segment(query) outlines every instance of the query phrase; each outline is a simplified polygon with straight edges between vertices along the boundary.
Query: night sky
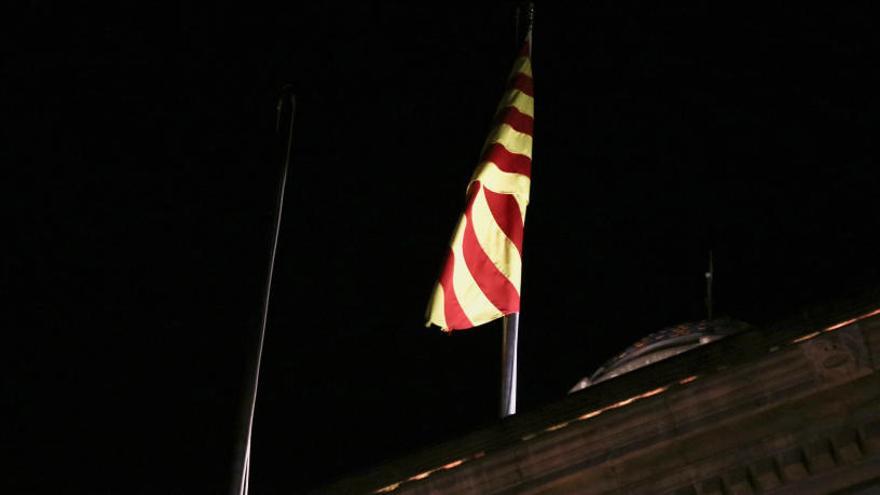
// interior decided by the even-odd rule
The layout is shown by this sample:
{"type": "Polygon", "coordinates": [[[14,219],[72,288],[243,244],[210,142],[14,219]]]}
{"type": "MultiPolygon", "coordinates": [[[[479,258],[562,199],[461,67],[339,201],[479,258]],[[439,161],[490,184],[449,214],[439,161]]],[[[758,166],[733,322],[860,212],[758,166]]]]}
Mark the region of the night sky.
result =
{"type": "MultiPolygon", "coordinates": [[[[423,326],[423,313],[517,48],[513,5],[289,3],[265,9],[247,5],[166,8],[153,3],[67,8],[32,0],[4,17],[9,40],[0,49],[0,158],[5,196],[2,268],[2,456],[0,491],[7,493],[227,493],[245,379],[256,345],[280,164],[281,139],[275,133],[275,103],[283,84],[291,83],[298,97],[293,158],[281,233],[254,435],[252,494],[297,493],[497,421],[501,335],[499,322],[449,336],[423,326]]],[[[575,382],[640,337],[670,324],[703,319],[707,252],[714,252],[716,312],[760,326],[880,286],[877,190],[878,67],[868,4],[700,7],[615,1],[537,6],[533,56],[536,91],[536,129],[531,200],[526,221],[520,345],[519,408],[524,412],[561,399],[575,382]]]]}

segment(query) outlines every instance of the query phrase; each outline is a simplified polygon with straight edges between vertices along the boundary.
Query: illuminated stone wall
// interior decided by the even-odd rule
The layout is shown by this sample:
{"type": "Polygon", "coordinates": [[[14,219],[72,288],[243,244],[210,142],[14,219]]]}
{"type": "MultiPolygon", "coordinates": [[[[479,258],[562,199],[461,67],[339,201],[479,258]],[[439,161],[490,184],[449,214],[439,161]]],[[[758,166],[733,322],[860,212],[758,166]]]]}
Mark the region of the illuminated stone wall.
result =
{"type": "Polygon", "coordinates": [[[417,494],[451,493],[632,494],[675,494],[830,493],[847,489],[846,493],[871,493],[872,486],[880,489],[880,372],[880,317],[868,306],[824,318],[742,333],[590,387],[544,409],[510,417],[494,427],[376,469],[365,476],[343,480],[319,493],[374,493],[417,494]]]}

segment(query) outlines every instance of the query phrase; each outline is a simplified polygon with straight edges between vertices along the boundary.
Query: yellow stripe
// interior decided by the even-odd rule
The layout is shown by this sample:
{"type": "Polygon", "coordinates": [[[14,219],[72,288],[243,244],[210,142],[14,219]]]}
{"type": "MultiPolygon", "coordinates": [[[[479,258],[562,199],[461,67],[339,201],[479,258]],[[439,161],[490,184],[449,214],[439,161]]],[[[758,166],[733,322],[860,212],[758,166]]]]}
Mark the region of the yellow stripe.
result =
{"type": "Polygon", "coordinates": [[[511,106],[515,107],[520,112],[534,118],[534,98],[526,94],[519,90],[515,89],[505,93],[498,108],[500,110],[506,107],[511,106]]]}
{"type": "Polygon", "coordinates": [[[528,204],[530,187],[530,178],[522,174],[506,172],[500,169],[494,162],[482,162],[478,168],[471,181],[478,180],[488,189],[494,192],[499,193],[512,194],[516,196],[518,202],[522,205],[528,204]]]}
{"type": "Polygon", "coordinates": [[[435,287],[428,309],[428,320],[425,326],[429,326],[432,323],[447,331],[448,329],[445,317],[445,302],[443,289],[440,283],[438,282],[435,287]]]}
{"type": "Polygon", "coordinates": [[[516,59],[514,65],[513,70],[513,74],[520,73],[524,74],[532,78],[532,70],[530,58],[526,56],[523,56],[516,59]]]}
{"type": "Polygon", "coordinates": [[[503,123],[494,128],[487,141],[487,146],[493,143],[499,143],[510,152],[527,156],[531,159],[532,155],[533,140],[532,136],[518,131],[506,123],[503,123]]]}
{"type": "Polygon", "coordinates": [[[463,215],[459,224],[452,242],[452,249],[455,260],[453,276],[453,285],[457,299],[465,314],[475,326],[503,316],[501,312],[491,303],[479,287],[470,272],[465,261],[463,253],[463,243],[464,231],[467,222],[467,218],[463,215]]]}
{"type": "Polygon", "coordinates": [[[481,188],[477,194],[472,210],[472,219],[477,240],[484,251],[494,264],[510,281],[519,293],[520,288],[522,263],[518,250],[512,242],[498,225],[488,205],[483,188],[481,188]]]}

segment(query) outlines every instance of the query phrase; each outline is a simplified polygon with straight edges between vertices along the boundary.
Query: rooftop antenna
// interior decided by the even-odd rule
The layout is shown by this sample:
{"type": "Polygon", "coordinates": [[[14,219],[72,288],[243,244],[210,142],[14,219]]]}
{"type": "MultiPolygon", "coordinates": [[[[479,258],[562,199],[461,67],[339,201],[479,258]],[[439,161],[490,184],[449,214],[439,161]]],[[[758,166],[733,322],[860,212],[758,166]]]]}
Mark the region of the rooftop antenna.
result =
{"type": "Polygon", "coordinates": [[[705,301],[707,312],[708,320],[713,320],[713,305],[712,288],[714,275],[713,253],[711,249],[709,252],[709,258],[708,271],[704,273],[706,280],[706,296],[705,301]]]}

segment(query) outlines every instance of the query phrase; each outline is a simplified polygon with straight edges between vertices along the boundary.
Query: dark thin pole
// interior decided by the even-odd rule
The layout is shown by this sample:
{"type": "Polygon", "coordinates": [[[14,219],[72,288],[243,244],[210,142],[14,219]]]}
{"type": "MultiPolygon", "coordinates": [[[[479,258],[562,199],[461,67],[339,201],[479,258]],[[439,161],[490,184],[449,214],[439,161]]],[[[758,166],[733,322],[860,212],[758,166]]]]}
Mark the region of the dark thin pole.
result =
{"type": "Polygon", "coordinates": [[[279,98],[276,110],[276,132],[280,131],[281,118],[286,101],[290,102],[290,114],[285,152],[280,183],[277,195],[277,207],[275,213],[275,223],[272,241],[262,308],[261,327],[254,372],[249,397],[248,418],[246,432],[243,441],[242,457],[230,492],[234,495],[247,495],[249,488],[249,474],[251,462],[251,451],[254,416],[258,390],[262,356],[266,332],[274,268],[281,223],[286,185],[291,155],[296,99],[294,94],[289,92],[289,88],[285,88],[283,93],[279,98]]]}
{"type": "Polygon", "coordinates": [[[708,270],[705,275],[707,285],[706,292],[706,304],[708,321],[713,319],[713,304],[714,304],[712,291],[714,278],[714,271],[713,254],[711,250],[709,252],[709,263],[708,270]]]}

